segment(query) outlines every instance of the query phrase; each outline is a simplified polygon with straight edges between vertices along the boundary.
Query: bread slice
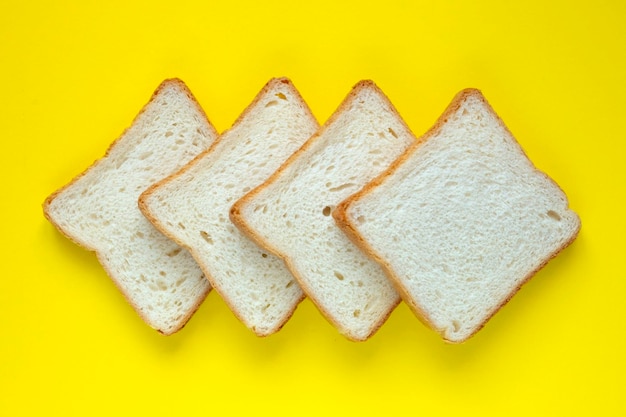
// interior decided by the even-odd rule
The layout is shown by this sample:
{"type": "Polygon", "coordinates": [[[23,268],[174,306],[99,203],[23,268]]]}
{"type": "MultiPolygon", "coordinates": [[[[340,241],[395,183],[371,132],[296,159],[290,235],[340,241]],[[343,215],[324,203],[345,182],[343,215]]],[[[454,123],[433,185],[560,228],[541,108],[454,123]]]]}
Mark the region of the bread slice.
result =
{"type": "Polygon", "coordinates": [[[231,211],[231,219],[261,245],[284,259],[305,292],[329,321],[347,338],[357,341],[366,340],[381,326],[399,301],[399,297],[378,265],[363,255],[346,237],[335,224],[330,214],[336,205],[379,173],[403,152],[415,139],[390,102],[372,81],[359,82],[326,124],[265,183],[238,201],[231,211]]]}
{"type": "Polygon", "coordinates": [[[384,173],[338,206],[334,213],[336,221],[360,247],[383,266],[406,302],[418,316],[450,342],[463,342],[481,328],[489,318],[505,304],[526,281],[554,256],[574,240],[580,228],[580,219],[568,206],[567,197],[552,180],[534,167],[514,138],[478,90],[468,89],[459,93],[434,127],[403,155],[384,173]]]}
{"type": "Polygon", "coordinates": [[[240,232],[229,220],[229,211],[233,202],[265,180],[319,128],[318,124],[307,105],[291,82],[285,78],[271,80],[262,90],[229,130],[223,133],[212,147],[179,172],[152,187],[140,197],[141,210],[161,230],[184,247],[188,248],[201,266],[212,285],[242,322],[259,336],[266,336],[278,331],[291,316],[304,295],[282,261],[259,247],[240,232]]]}
{"type": "Polygon", "coordinates": [[[106,155],[65,186],[48,197],[44,204],[44,214],[60,231],[73,241],[91,251],[95,251],[100,262],[124,295],[147,324],[165,335],[171,334],[182,328],[204,299],[211,287],[189,253],[164,236],[147,221],[138,209],[137,200],[140,194],[152,184],[179,169],[211,144],[217,137],[217,133],[191,93],[181,80],[171,79],[163,82],[127,130],[107,150],[106,155]]]}

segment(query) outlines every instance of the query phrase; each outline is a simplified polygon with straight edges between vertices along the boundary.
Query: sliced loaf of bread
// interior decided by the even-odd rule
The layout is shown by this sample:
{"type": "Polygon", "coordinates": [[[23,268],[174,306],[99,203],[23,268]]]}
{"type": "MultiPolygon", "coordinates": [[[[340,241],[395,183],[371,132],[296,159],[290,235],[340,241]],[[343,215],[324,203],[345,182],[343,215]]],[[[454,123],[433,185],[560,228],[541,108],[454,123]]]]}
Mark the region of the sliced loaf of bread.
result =
{"type": "Polygon", "coordinates": [[[219,136],[183,81],[172,79],[163,82],[127,130],[112,144],[103,157],[65,186],[48,197],[44,203],[44,214],[58,229],[73,241],[91,251],[95,251],[100,262],[124,295],[148,325],[166,335],[174,333],[184,325],[205,298],[211,287],[191,255],[154,228],[139,210],[137,202],[139,195],[151,185],[178,170],[212,143],[219,136]]]}
{"type": "Polygon", "coordinates": [[[535,168],[512,135],[478,90],[468,89],[459,93],[432,129],[404,154],[385,172],[357,193],[339,205],[333,214],[337,222],[363,250],[383,266],[406,302],[418,316],[450,342],[463,342],[479,330],[494,313],[500,309],[533,274],[576,238],[580,225],[579,217],[569,209],[566,195],[549,177],[535,168]]]}
{"type": "Polygon", "coordinates": [[[140,197],[140,206],[145,215],[162,231],[190,251],[205,273],[211,283],[239,319],[259,336],[266,336],[279,330],[290,317],[303,297],[303,293],[282,261],[259,247],[236,228],[229,219],[229,211],[233,203],[247,192],[263,182],[319,128],[318,124],[300,94],[288,79],[272,79],[262,90],[229,130],[223,133],[214,145],[179,172],[152,187],[140,197]]]}
{"type": "Polygon", "coordinates": [[[335,224],[330,215],[335,206],[380,173],[408,147],[415,139],[390,102],[372,81],[362,81],[356,85],[327,123],[266,182],[238,201],[231,210],[231,219],[245,232],[269,251],[283,258],[307,295],[317,306],[322,313],[347,338],[358,341],[367,339],[380,327],[401,299],[386,278],[380,266],[365,256],[347,238],[335,224]]]}

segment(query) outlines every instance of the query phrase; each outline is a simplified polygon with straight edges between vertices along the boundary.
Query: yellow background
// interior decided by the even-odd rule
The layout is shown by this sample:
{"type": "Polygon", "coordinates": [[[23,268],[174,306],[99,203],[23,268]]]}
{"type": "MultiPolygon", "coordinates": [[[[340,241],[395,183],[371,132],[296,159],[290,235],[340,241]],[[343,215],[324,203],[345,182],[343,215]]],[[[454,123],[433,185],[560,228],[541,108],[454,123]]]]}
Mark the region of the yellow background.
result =
{"type": "Polygon", "coordinates": [[[351,2],[331,1],[79,1],[71,2],[3,0],[0,5],[0,176],[1,180],[0,359],[0,416],[59,415],[273,415],[525,415],[626,415],[626,316],[624,118],[626,111],[626,3],[619,1],[422,1],[396,0],[351,2]],[[88,166],[122,132],[164,78],[180,77],[187,83],[219,131],[226,129],[270,77],[289,76],[323,123],[357,80],[370,77],[384,90],[417,136],[429,128],[457,91],[468,86],[480,88],[522,145],[533,162],[561,184],[583,224],[578,240],[544,269],[468,343],[449,346],[417,320],[402,303],[372,340],[358,344],[343,339],[319,314],[310,301],[304,301],[280,333],[260,340],[238,322],[214,291],[181,333],[165,338],[143,324],[96,262],[95,256],[70,243],[43,218],[41,205],[45,197],[88,166]]]}

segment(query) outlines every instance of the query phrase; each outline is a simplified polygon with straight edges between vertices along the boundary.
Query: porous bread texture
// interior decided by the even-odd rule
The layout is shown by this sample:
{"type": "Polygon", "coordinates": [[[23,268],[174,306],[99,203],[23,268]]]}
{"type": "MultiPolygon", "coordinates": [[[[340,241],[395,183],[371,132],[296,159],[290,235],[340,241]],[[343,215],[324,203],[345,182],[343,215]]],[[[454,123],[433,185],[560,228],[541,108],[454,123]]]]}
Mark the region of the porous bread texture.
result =
{"type": "Polygon", "coordinates": [[[305,102],[289,79],[272,79],[261,91],[230,129],[222,134],[219,140],[208,150],[179,172],[151,188],[140,199],[141,209],[154,224],[173,239],[189,249],[206,274],[211,283],[239,319],[259,336],[266,336],[278,331],[291,316],[303,296],[302,291],[282,261],[256,245],[230,222],[229,213],[232,204],[247,192],[264,181],[319,128],[318,124],[305,102]]]}
{"type": "Polygon", "coordinates": [[[90,251],[95,251],[100,262],[124,295],[147,324],[165,335],[171,334],[182,328],[208,294],[210,286],[190,254],[155,229],[139,210],[137,202],[139,195],[151,185],[176,171],[210,145],[217,137],[217,133],[182,80],[170,79],[161,84],[128,129],[110,147],[103,158],[98,160],[83,173],[45,200],[44,215],[67,237],[90,251]]]}
{"type": "Polygon", "coordinates": [[[579,217],[569,209],[566,195],[549,177],[535,168],[514,138],[478,90],[469,89],[460,92],[434,127],[392,165],[390,169],[340,205],[334,213],[337,222],[359,246],[383,265],[406,302],[418,316],[450,342],[463,342],[481,328],[491,316],[507,302],[524,283],[550,259],[575,239],[580,227],[579,217]]]}
{"type": "Polygon", "coordinates": [[[386,278],[380,266],[362,254],[335,225],[330,214],[336,205],[381,172],[409,146],[415,139],[390,102],[372,81],[359,82],[326,124],[266,182],[237,202],[230,213],[233,221],[261,245],[284,259],[306,294],[317,306],[323,315],[346,337],[355,341],[366,340],[381,326],[401,299],[386,278]]]}

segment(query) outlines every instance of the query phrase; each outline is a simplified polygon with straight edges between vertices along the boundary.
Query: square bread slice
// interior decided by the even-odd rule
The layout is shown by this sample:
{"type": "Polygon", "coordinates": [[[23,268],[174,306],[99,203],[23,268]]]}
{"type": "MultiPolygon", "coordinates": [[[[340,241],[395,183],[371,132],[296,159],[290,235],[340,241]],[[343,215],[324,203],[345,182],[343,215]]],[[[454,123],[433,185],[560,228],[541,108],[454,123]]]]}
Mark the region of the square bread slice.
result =
{"type": "Polygon", "coordinates": [[[324,126],[265,183],[238,201],[231,211],[231,219],[262,246],[284,259],[306,294],[316,305],[324,316],[346,337],[355,341],[366,340],[381,326],[401,299],[388,281],[379,265],[363,255],[335,224],[330,214],[334,207],[388,167],[415,139],[393,106],[379,88],[372,81],[363,81],[357,84],[324,126]]]}
{"type": "Polygon", "coordinates": [[[224,132],[213,146],[180,171],[152,187],[140,197],[140,209],[158,228],[192,253],[213,286],[239,319],[259,336],[266,336],[278,331],[291,316],[303,297],[302,291],[282,261],[256,245],[236,228],[229,219],[229,211],[233,203],[247,192],[264,181],[320,127],[307,105],[291,82],[287,78],[271,79],[228,131],[224,132]]]}
{"type": "Polygon", "coordinates": [[[192,94],[181,80],[171,79],[163,82],[126,131],[109,148],[104,156],[65,186],[48,197],[44,204],[44,215],[67,237],[87,249],[95,252],[101,264],[130,303],[148,325],[167,336],[182,328],[208,294],[210,286],[190,254],[155,229],[139,210],[137,201],[140,194],[151,185],[178,170],[210,145],[219,136],[192,94]]]}
{"type": "Polygon", "coordinates": [[[367,253],[384,267],[406,302],[420,319],[442,335],[445,340],[455,343],[463,342],[480,329],[492,315],[502,307],[533,274],[575,239],[580,227],[579,217],[569,209],[566,195],[549,177],[535,168],[512,135],[478,90],[468,89],[459,93],[432,129],[404,154],[384,173],[340,205],[333,214],[338,224],[367,253]]]}

